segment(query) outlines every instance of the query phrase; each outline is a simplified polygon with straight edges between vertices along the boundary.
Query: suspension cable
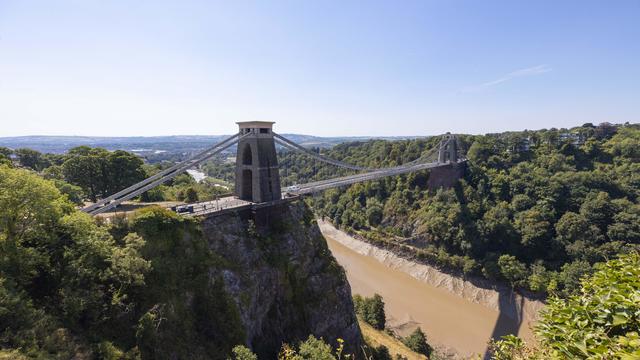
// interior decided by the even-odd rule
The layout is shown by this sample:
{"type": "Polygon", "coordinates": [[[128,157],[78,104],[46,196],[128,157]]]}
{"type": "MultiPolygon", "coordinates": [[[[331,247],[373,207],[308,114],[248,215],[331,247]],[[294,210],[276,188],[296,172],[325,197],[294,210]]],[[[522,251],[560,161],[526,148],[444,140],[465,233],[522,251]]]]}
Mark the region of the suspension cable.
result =
{"type": "Polygon", "coordinates": [[[111,197],[113,201],[100,208],[94,208],[91,210],[84,210],[92,215],[96,215],[100,213],[104,212],[117,206],[124,201],[128,200],[163,183],[172,179],[186,170],[203,162],[237,143],[250,134],[245,134],[234,140],[238,136],[234,136],[199,154],[200,155],[204,153],[205,155],[195,159],[193,158],[188,161],[181,162],[181,166],[177,167],[173,172],[164,175],[151,182],[148,179],[132,186],[127,189],[134,189],[128,193],[124,190],[120,192],[122,196],[116,197],[112,195],[111,197]]]}
{"type": "Polygon", "coordinates": [[[241,134],[237,133],[212,146],[189,158],[155,174],[144,180],[128,187],[97,202],[82,209],[82,211],[89,213],[93,210],[106,204],[120,196],[124,195],[141,187],[178,169],[191,162],[193,162],[204,156],[211,151],[213,151],[217,148],[237,138],[241,134]]]}

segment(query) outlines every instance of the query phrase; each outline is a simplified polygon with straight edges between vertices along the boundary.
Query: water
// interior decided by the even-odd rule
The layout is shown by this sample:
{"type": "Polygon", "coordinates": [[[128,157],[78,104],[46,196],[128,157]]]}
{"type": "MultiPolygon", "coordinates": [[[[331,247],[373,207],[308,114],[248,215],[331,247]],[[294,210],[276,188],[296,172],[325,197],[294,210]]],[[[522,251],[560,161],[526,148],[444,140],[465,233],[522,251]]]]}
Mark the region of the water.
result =
{"type": "Polygon", "coordinates": [[[404,336],[419,325],[425,332],[430,344],[449,349],[453,349],[460,355],[485,354],[491,335],[518,332],[526,338],[531,338],[531,332],[526,324],[521,324],[500,314],[498,311],[464,299],[444,289],[435,287],[418,280],[403,272],[386,266],[375,259],[358,253],[325,234],[330,249],[337,260],[345,269],[353,293],[368,296],[378,293],[384,298],[387,317],[387,323],[404,336]]]}

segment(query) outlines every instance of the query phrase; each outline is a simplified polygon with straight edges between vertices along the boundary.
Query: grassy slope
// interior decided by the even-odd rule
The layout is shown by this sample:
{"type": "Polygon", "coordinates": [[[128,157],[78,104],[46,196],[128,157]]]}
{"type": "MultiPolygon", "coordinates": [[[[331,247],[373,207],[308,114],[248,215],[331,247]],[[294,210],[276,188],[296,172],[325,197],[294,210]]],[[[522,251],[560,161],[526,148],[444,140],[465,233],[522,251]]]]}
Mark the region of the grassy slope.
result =
{"type": "Polygon", "coordinates": [[[359,319],[359,323],[362,333],[364,339],[367,344],[374,346],[384,345],[388,348],[391,355],[393,358],[397,354],[404,356],[410,360],[422,360],[427,359],[427,357],[412,351],[397,339],[382,331],[378,331],[365,322],[359,319]]]}

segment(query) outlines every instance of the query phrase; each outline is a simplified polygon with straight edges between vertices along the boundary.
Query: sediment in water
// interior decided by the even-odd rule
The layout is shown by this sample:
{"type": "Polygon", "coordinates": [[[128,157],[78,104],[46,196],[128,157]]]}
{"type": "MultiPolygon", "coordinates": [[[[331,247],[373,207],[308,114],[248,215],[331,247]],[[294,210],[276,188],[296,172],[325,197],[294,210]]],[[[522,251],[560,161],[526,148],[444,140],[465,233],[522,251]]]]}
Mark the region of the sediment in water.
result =
{"type": "MultiPolygon", "coordinates": [[[[407,259],[386,249],[375,246],[363,240],[357,239],[342,231],[335,228],[332,224],[318,219],[318,224],[323,234],[330,237],[359,254],[371,257],[388,267],[401,271],[420,281],[435,287],[444,289],[468,301],[479,304],[499,312],[503,315],[524,324],[532,325],[537,321],[538,313],[544,306],[543,302],[515,292],[510,288],[501,284],[496,284],[484,279],[465,279],[442,271],[432,266],[407,259]]],[[[525,338],[531,338],[530,333],[525,338]]]]}

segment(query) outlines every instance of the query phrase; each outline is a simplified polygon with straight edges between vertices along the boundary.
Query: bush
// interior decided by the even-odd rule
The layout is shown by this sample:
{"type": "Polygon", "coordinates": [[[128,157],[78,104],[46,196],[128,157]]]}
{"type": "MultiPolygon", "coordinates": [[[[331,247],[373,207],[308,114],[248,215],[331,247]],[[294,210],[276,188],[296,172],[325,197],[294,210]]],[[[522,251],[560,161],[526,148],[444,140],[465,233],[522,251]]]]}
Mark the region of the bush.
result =
{"type": "Polygon", "coordinates": [[[564,299],[552,297],[543,311],[535,331],[540,346],[531,347],[515,336],[507,336],[491,345],[492,359],[501,360],[591,359],[640,359],[640,270],[640,254],[631,253],[597,266],[597,272],[582,281],[579,292],[564,299]]]}
{"type": "Polygon", "coordinates": [[[257,355],[252,352],[251,350],[246,347],[242,345],[236,345],[232,350],[233,355],[234,355],[233,359],[236,360],[257,360],[257,355]]]}
{"type": "Polygon", "coordinates": [[[640,358],[640,254],[632,253],[598,266],[598,271],[584,280],[579,293],[566,299],[551,298],[548,307],[541,313],[542,318],[535,332],[541,337],[542,344],[550,348],[561,357],[572,358],[640,358]]]}

